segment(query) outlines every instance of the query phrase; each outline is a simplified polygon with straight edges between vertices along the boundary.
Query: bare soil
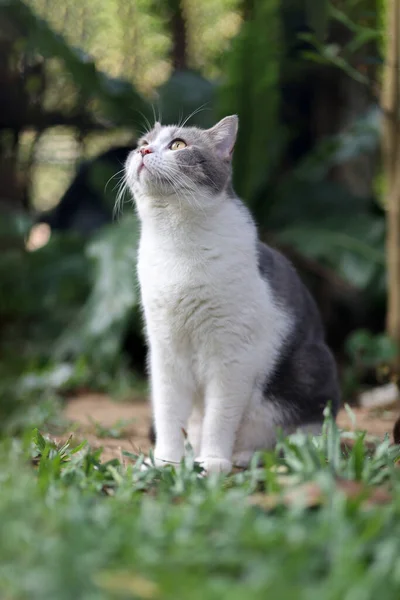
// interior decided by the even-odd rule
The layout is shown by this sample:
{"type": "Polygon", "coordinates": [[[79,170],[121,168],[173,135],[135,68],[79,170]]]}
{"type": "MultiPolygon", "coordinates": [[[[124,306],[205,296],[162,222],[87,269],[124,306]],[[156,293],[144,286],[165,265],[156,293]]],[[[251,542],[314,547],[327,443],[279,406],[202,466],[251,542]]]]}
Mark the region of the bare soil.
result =
{"type": "Polygon", "coordinates": [[[121,459],[122,449],[135,454],[147,453],[150,447],[150,443],[148,435],[151,422],[150,404],[142,399],[134,399],[130,402],[118,402],[105,395],[95,394],[85,394],[69,400],[65,408],[65,416],[71,424],[77,438],[87,440],[93,449],[103,447],[102,459],[106,461],[116,457],[121,459]],[[95,423],[105,428],[112,428],[119,421],[130,422],[121,429],[121,438],[98,436],[95,423]]]}
{"type": "MultiPolygon", "coordinates": [[[[71,425],[70,429],[61,437],[65,439],[72,431],[77,439],[86,439],[92,448],[103,448],[102,460],[106,461],[116,457],[121,459],[123,450],[136,454],[142,452],[147,453],[150,447],[148,435],[151,419],[150,403],[142,398],[135,398],[128,402],[120,402],[114,401],[108,396],[97,394],[86,394],[72,398],[66,403],[65,416],[71,425]],[[128,421],[129,423],[121,429],[121,436],[117,439],[110,437],[103,437],[98,435],[99,425],[106,429],[113,427],[119,421],[128,421]]],[[[382,410],[359,408],[353,409],[356,420],[356,428],[367,432],[371,435],[383,438],[385,434],[389,433],[392,439],[393,426],[399,414],[399,409],[382,410]]],[[[341,428],[352,430],[352,424],[345,410],[341,410],[338,417],[338,423],[341,428]]]]}

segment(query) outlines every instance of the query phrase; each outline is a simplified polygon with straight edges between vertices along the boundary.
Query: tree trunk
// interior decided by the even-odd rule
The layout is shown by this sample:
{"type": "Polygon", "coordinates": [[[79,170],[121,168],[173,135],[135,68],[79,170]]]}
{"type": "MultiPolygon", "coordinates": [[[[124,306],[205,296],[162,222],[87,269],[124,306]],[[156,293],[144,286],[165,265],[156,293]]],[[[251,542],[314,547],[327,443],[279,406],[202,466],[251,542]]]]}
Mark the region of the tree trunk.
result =
{"type": "MultiPolygon", "coordinates": [[[[400,113],[400,18],[400,0],[388,0],[387,18],[388,44],[384,69],[382,96],[383,120],[383,132],[382,137],[383,155],[386,178],[387,236],[387,275],[388,297],[387,320],[387,334],[400,345],[400,113]]],[[[400,352],[396,362],[397,374],[400,370],[400,352]]]]}
{"type": "Polygon", "coordinates": [[[172,46],[171,57],[174,70],[183,70],[187,68],[187,45],[186,24],[183,7],[181,0],[173,0],[170,2],[171,18],[172,46]]]}

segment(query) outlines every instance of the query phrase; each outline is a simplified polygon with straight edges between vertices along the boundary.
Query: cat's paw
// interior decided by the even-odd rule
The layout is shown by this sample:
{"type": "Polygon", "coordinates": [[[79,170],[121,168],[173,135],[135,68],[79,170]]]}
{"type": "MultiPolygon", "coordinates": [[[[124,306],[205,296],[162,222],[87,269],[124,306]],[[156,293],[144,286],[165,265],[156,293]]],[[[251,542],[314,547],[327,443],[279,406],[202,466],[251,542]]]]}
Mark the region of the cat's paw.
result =
{"type": "Polygon", "coordinates": [[[195,462],[200,464],[207,474],[212,473],[229,473],[232,469],[232,465],[231,461],[222,458],[208,457],[197,457],[195,462]]]}

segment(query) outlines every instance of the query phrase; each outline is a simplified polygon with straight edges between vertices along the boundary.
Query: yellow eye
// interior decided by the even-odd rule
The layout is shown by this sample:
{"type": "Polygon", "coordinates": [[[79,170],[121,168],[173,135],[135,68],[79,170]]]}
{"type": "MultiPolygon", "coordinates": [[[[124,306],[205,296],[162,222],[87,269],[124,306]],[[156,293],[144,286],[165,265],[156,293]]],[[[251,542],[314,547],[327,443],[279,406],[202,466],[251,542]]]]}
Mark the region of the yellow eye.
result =
{"type": "Polygon", "coordinates": [[[179,150],[183,149],[188,146],[187,145],[184,141],[180,139],[175,139],[170,145],[170,149],[173,150],[179,150]]]}

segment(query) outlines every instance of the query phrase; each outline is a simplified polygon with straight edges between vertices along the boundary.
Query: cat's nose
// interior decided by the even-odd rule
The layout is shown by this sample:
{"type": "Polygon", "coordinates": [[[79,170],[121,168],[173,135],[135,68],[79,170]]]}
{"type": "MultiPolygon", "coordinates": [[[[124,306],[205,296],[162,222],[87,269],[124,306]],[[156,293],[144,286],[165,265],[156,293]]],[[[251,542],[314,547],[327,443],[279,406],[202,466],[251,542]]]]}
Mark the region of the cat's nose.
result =
{"type": "Polygon", "coordinates": [[[153,152],[153,150],[148,146],[142,146],[139,150],[140,154],[143,156],[147,154],[149,154],[153,152]]]}

